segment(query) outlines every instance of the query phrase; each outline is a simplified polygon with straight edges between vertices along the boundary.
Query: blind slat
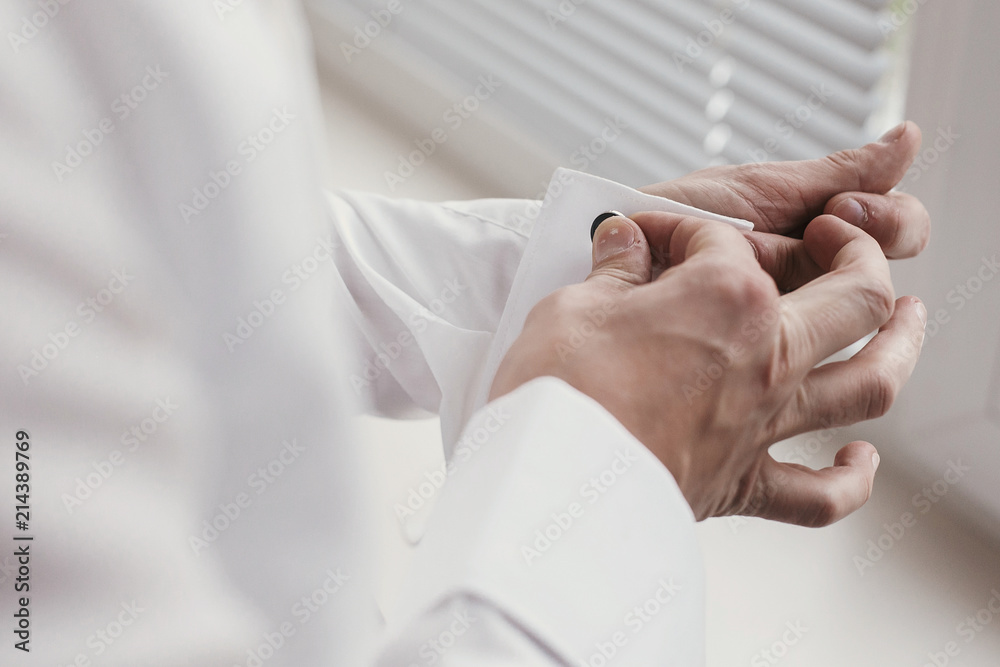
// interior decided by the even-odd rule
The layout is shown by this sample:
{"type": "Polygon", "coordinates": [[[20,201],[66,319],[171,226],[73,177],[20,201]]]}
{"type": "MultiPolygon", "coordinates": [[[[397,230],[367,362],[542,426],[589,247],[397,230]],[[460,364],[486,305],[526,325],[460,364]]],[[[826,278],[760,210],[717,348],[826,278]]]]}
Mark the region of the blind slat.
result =
{"type": "MultiPolygon", "coordinates": [[[[586,169],[604,176],[653,181],[721,161],[742,162],[759,159],[803,159],[865,142],[865,124],[880,102],[875,91],[888,66],[877,21],[887,0],[591,0],[582,4],[544,0],[425,0],[410,4],[384,29],[396,33],[410,48],[430,58],[461,85],[474,87],[478,76],[492,72],[503,80],[503,87],[488,103],[505,110],[526,133],[566,157],[598,136],[607,120],[619,116],[629,127],[586,169]]],[[[344,0],[366,14],[382,7],[374,0],[344,0]]]]}

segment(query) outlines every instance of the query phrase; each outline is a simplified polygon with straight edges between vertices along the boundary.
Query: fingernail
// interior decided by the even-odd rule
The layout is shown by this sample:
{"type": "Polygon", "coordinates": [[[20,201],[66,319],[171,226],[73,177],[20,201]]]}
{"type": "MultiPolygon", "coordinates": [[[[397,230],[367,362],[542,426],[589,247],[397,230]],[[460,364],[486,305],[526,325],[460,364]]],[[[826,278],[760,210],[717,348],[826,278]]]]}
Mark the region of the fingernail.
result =
{"type": "Polygon", "coordinates": [[[868,210],[856,199],[850,198],[844,200],[837,205],[832,212],[833,215],[859,228],[864,229],[867,227],[869,220],[868,210]]]}
{"type": "Polygon", "coordinates": [[[624,219],[619,217],[612,217],[602,222],[594,237],[594,259],[599,265],[610,258],[631,248],[637,241],[635,231],[631,225],[624,219]]]}
{"type": "Polygon", "coordinates": [[[921,302],[917,302],[916,307],[918,317],[925,329],[927,322],[928,316],[927,311],[925,305],[921,302]]]}
{"type": "Polygon", "coordinates": [[[590,231],[590,235],[592,242],[598,228],[604,221],[614,217],[628,217],[616,210],[610,210],[612,211],[605,212],[599,215],[594,220],[590,231]]]}
{"type": "Polygon", "coordinates": [[[879,140],[880,143],[887,144],[893,143],[901,137],[905,130],[906,123],[905,121],[886,132],[879,140]]]}
{"type": "Polygon", "coordinates": [[[872,461],[873,467],[876,471],[878,469],[880,462],[880,457],[879,455],[876,451],[872,456],[872,461]]]}

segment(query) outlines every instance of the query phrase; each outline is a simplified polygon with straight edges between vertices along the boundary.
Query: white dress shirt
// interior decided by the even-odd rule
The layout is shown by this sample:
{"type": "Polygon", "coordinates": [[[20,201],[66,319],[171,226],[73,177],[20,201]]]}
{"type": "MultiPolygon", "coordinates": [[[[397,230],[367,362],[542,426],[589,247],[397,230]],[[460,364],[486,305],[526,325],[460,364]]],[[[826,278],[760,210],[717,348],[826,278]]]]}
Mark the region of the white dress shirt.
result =
{"type": "Polygon", "coordinates": [[[2,520],[0,664],[106,666],[261,665],[699,665],[703,663],[703,583],[691,512],[669,472],[602,407],[554,378],[537,380],[486,406],[489,380],[535,301],[562,285],[584,279],[590,268],[589,224],[597,212],[679,207],[594,177],[559,170],[545,203],[504,200],[436,204],[321,192],[318,93],[298,12],[283,2],[202,2],[84,2],[11,0],[0,7],[9,47],[0,58],[0,311],[3,315],[0,431],[2,520]],[[450,460],[446,481],[396,608],[383,614],[374,604],[371,503],[352,421],[359,409],[400,416],[420,410],[440,413],[450,460]],[[14,648],[14,535],[31,537],[30,602],[30,653],[14,648]],[[15,433],[31,434],[30,528],[19,532],[13,523],[15,433]]]}

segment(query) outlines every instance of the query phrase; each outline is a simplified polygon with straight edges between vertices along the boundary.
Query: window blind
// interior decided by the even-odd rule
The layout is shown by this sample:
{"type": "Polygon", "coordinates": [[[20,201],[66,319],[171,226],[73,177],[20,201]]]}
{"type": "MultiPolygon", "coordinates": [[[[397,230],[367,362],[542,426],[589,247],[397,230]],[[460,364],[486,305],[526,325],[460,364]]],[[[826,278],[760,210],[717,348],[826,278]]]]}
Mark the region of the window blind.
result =
{"type": "Polygon", "coordinates": [[[480,0],[328,0],[356,8],[355,34],[391,32],[414,53],[435,63],[463,89],[473,90],[483,76],[492,76],[502,84],[488,102],[504,111],[531,140],[564,158],[566,165],[633,184],[674,177],[711,164],[811,158],[870,140],[866,125],[881,101],[878,87],[889,66],[883,17],[888,0],[480,0]]]}

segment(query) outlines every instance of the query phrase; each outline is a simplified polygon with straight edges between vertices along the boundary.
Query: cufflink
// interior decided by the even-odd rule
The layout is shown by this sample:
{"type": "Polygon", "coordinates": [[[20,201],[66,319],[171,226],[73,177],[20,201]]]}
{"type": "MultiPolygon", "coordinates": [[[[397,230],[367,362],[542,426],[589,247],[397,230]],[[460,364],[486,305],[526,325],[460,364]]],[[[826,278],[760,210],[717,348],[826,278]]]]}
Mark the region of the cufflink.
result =
{"type": "Polygon", "coordinates": [[[626,217],[624,213],[612,210],[598,215],[594,220],[590,231],[590,235],[592,242],[597,229],[602,222],[612,217],[626,217]]]}

